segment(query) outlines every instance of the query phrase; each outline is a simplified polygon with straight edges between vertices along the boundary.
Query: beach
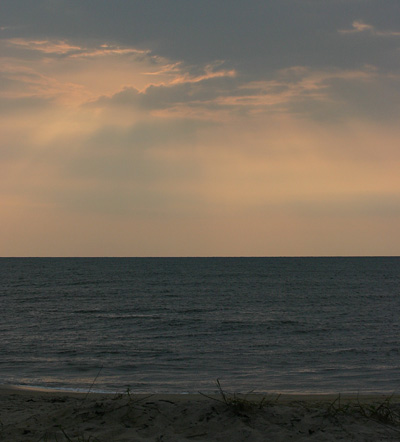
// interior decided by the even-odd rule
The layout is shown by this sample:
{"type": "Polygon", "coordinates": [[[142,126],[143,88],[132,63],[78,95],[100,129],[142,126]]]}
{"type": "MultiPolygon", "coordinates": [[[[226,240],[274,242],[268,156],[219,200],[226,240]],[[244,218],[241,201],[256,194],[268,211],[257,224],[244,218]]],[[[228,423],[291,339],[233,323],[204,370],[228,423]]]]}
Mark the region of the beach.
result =
{"type": "Polygon", "coordinates": [[[218,394],[209,395],[197,394],[136,394],[127,390],[124,394],[77,393],[2,387],[0,391],[0,441],[36,441],[92,441],[231,441],[301,441],[305,440],[324,441],[350,440],[355,441],[400,441],[400,396],[370,395],[366,396],[326,395],[290,395],[262,394],[240,395],[226,393],[221,390],[218,394]]]}

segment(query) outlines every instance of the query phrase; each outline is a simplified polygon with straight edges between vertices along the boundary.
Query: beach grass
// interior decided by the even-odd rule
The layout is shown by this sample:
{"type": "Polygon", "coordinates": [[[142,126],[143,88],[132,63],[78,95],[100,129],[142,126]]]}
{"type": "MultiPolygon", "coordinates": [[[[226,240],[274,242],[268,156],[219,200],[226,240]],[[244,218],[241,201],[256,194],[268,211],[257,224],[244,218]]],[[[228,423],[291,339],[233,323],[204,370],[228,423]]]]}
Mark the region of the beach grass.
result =
{"type": "Polygon", "coordinates": [[[256,409],[261,409],[265,406],[270,405],[277,402],[280,396],[280,393],[273,399],[268,399],[266,395],[262,395],[261,398],[249,398],[253,394],[253,390],[246,394],[238,393],[229,393],[222,388],[219,378],[216,382],[219,394],[219,397],[212,396],[199,392],[200,394],[213,400],[218,401],[224,404],[231,410],[236,413],[239,413],[256,409]]]}
{"type": "Polygon", "coordinates": [[[320,442],[341,440],[366,441],[400,441],[400,397],[393,395],[280,395],[249,392],[245,394],[227,392],[218,379],[216,394],[158,394],[148,395],[135,393],[128,389],[124,393],[103,395],[96,393],[84,394],[19,390],[0,391],[0,442],[114,442],[131,440],[172,442],[179,441],[228,441],[233,442],[271,440],[278,442],[312,440],[320,442]]]}
{"type": "Polygon", "coordinates": [[[327,409],[328,414],[335,416],[341,414],[351,414],[357,413],[368,419],[371,419],[382,423],[400,427],[400,410],[398,404],[393,401],[394,394],[389,395],[378,401],[364,402],[360,399],[359,395],[354,399],[343,401],[340,393],[329,405],[327,409]]]}

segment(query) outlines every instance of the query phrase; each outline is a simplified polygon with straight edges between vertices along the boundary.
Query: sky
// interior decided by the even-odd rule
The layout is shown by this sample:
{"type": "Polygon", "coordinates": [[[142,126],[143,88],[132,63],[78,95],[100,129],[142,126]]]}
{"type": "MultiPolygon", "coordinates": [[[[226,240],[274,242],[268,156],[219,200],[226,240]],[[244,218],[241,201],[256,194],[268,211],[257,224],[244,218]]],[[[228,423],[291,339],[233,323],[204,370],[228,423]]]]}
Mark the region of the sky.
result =
{"type": "Polygon", "coordinates": [[[400,2],[396,0],[64,0],[1,0],[0,13],[0,256],[349,256],[400,255],[400,2]]]}

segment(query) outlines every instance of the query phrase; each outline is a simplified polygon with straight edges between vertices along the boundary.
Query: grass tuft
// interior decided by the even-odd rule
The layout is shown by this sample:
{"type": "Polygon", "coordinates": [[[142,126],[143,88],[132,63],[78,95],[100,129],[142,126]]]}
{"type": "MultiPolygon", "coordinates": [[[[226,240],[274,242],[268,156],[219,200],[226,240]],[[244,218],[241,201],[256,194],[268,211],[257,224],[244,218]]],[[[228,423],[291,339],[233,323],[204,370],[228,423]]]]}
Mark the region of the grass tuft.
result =
{"type": "Polygon", "coordinates": [[[346,415],[351,414],[355,415],[358,414],[368,419],[370,419],[386,425],[396,426],[400,426],[400,404],[393,404],[392,401],[393,395],[386,397],[382,402],[368,403],[362,403],[358,396],[356,401],[348,401],[342,403],[340,393],[337,398],[328,406],[327,413],[332,416],[336,416],[340,414],[346,415]]]}
{"type": "Polygon", "coordinates": [[[329,404],[327,412],[330,415],[335,416],[339,414],[348,414],[351,409],[352,404],[350,402],[342,403],[341,398],[341,394],[339,393],[338,397],[331,403],[329,404]]]}
{"type": "Polygon", "coordinates": [[[258,409],[261,409],[266,406],[277,402],[280,396],[279,394],[274,400],[269,400],[265,395],[259,400],[250,400],[249,395],[253,393],[251,392],[244,395],[236,393],[231,394],[224,391],[220,383],[219,379],[216,381],[219,393],[221,399],[220,399],[206,395],[200,392],[200,394],[209,398],[215,400],[224,404],[231,410],[236,414],[239,414],[246,411],[250,411],[258,409]]]}
{"type": "Polygon", "coordinates": [[[392,403],[393,393],[392,395],[384,399],[381,403],[365,404],[360,403],[359,398],[357,401],[357,405],[361,414],[365,417],[382,423],[391,425],[396,426],[400,426],[400,409],[395,409],[396,407],[392,403]]]}

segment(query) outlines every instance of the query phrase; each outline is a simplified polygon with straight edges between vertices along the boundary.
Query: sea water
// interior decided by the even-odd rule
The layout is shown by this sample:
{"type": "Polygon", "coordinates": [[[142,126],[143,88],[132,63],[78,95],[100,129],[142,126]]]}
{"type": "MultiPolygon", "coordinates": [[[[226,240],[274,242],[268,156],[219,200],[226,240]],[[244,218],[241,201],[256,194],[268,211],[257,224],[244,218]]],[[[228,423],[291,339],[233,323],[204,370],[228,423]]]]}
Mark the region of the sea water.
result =
{"type": "Polygon", "coordinates": [[[367,392],[400,393],[400,258],[387,258],[0,258],[0,384],[8,384],[79,390],[91,389],[105,391],[162,392],[180,393],[215,390],[216,379],[227,391],[246,392],[253,390],[263,392],[367,392]]]}

